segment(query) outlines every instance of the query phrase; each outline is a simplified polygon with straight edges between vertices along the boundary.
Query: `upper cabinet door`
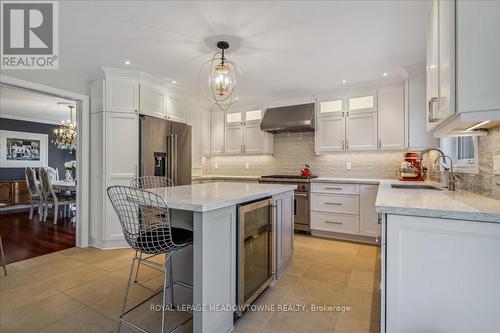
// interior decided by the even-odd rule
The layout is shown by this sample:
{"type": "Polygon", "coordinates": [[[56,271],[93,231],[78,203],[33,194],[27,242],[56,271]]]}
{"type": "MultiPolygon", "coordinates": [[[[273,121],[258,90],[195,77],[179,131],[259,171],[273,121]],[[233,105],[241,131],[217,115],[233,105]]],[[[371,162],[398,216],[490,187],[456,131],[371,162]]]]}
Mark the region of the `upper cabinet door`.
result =
{"type": "Polygon", "coordinates": [[[271,134],[265,132],[260,129],[260,122],[247,122],[244,128],[244,138],[243,149],[244,153],[254,154],[258,154],[273,153],[269,149],[270,144],[269,142],[271,134]]]}
{"type": "Polygon", "coordinates": [[[211,138],[211,113],[207,111],[202,111],[202,154],[206,156],[210,155],[211,151],[210,152],[211,138]]]}
{"type": "Polygon", "coordinates": [[[316,143],[316,153],[336,151],[341,151],[345,149],[345,119],[342,113],[337,113],[331,116],[319,118],[317,120],[316,143]]]}
{"type": "Polygon", "coordinates": [[[371,112],[369,113],[350,114],[346,119],[346,148],[349,150],[377,150],[377,112],[371,112]]]}
{"type": "Polygon", "coordinates": [[[191,113],[191,120],[192,132],[191,130],[192,136],[192,169],[202,169],[202,131],[203,133],[202,126],[202,113],[198,110],[193,109],[191,113]]]}
{"type": "Polygon", "coordinates": [[[379,149],[405,149],[405,119],[404,96],[404,89],[403,85],[398,87],[379,88],[378,95],[378,135],[379,139],[378,144],[379,149]]]}
{"type": "Polygon", "coordinates": [[[165,114],[164,112],[166,109],[165,105],[166,101],[165,95],[163,90],[159,88],[143,84],[140,84],[140,104],[139,113],[142,115],[146,115],[160,118],[164,118],[165,114]]]}
{"type": "Polygon", "coordinates": [[[358,94],[354,96],[347,96],[347,112],[351,113],[355,113],[372,112],[377,110],[377,91],[373,91],[365,94],[358,94]]]}
{"type": "Polygon", "coordinates": [[[500,55],[500,1],[456,1],[456,56],[457,112],[469,112],[491,110],[500,110],[500,67],[499,63],[500,55]]]}
{"type": "Polygon", "coordinates": [[[225,148],[225,154],[239,154],[243,153],[243,137],[244,127],[241,122],[231,125],[227,125],[225,131],[226,132],[225,137],[226,141],[225,148]]]}
{"type": "Polygon", "coordinates": [[[243,113],[241,112],[227,112],[226,115],[226,126],[241,126],[243,121],[243,113]]]}
{"type": "Polygon", "coordinates": [[[211,155],[219,155],[224,153],[225,135],[225,126],[224,124],[225,120],[225,112],[219,111],[215,111],[211,113],[211,155]]]}
{"type": "Polygon", "coordinates": [[[182,99],[172,95],[168,95],[167,98],[166,111],[167,119],[180,122],[189,123],[190,109],[190,105],[189,101],[182,99]]]}
{"type": "Polygon", "coordinates": [[[340,113],[344,112],[345,108],[344,106],[345,104],[345,99],[344,97],[341,97],[327,101],[324,101],[319,103],[318,117],[337,115],[340,113]]]}
{"type": "Polygon", "coordinates": [[[438,73],[439,82],[438,89],[439,99],[436,117],[440,123],[448,118],[455,113],[455,39],[455,1],[444,0],[440,0],[438,4],[439,6],[438,14],[439,20],[439,62],[438,73]]]}
{"type": "Polygon", "coordinates": [[[106,111],[112,112],[137,113],[139,106],[139,86],[138,81],[126,79],[107,79],[105,84],[106,88],[106,92],[105,101],[106,111]]]}
{"type": "Polygon", "coordinates": [[[245,117],[244,122],[247,123],[260,123],[262,119],[263,114],[262,110],[254,110],[250,111],[246,111],[245,113],[245,117]]]}
{"type": "Polygon", "coordinates": [[[427,119],[427,130],[429,131],[437,125],[437,114],[439,98],[438,91],[438,86],[439,82],[438,79],[439,61],[438,57],[439,53],[439,28],[438,5],[438,0],[433,0],[430,5],[427,18],[427,44],[426,67],[426,97],[427,119]]]}

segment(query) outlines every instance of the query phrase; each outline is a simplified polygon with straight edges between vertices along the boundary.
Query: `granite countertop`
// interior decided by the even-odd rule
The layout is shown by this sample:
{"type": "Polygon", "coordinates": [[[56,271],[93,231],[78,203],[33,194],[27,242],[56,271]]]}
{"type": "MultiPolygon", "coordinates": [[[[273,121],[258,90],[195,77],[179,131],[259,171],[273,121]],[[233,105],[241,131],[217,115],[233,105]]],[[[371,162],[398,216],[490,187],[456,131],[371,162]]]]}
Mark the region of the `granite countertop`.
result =
{"type": "Polygon", "coordinates": [[[163,197],[167,203],[168,207],[174,209],[203,212],[231,206],[250,201],[271,196],[282,193],[295,190],[298,187],[294,185],[268,184],[259,184],[247,183],[249,184],[223,182],[214,183],[187,185],[152,189],[148,190],[163,197]]]}
{"type": "Polygon", "coordinates": [[[453,192],[446,189],[441,190],[423,189],[410,189],[392,188],[391,184],[399,183],[410,184],[427,184],[435,187],[439,187],[439,183],[431,182],[402,182],[395,180],[380,180],[375,206],[378,213],[384,213],[391,214],[441,218],[500,223],[500,201],[470,192],[459,190],[453,192]]]}
{"type": "Polygon", "coordinates": [[[339,178],[323,177],[319,177],[311,180],[311,183],[340,183],[361,184],[374,184],[374,185],[378,184],[382,180],[378,179],[374,179],[352,178],[339,178]]]}

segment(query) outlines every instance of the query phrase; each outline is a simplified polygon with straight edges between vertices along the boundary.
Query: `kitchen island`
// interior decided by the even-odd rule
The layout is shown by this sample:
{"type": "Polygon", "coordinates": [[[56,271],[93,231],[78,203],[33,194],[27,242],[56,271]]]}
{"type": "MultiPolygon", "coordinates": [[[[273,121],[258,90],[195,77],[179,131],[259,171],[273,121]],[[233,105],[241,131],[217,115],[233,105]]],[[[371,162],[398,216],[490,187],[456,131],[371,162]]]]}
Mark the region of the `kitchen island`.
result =
{"type": "Polygon", "coordinates": [[[500,201],[469,192],[441,189],[437,183],[403,182],[385,180],[380,182],[375,206],[381,221],[381,298],[382,302],[381,321],[381,332],[500,332],[500,323],[498,316],[500,305],[500,259],[500,201]],[[427,188],[400,188],[407,185],[414,186],[431,185],[427,188]]]}
{"type": "Polygon", "coordinates": [[[275,280],[279,278],[291,263],[293,251],[293,192],[297,186],[284,185],[217,182],[213,183],[189,185],[154,189],[150,190],[163,197],[167,203],[171,213],[172,226],[193,229],[193,246],[178,253],[174,259],[174,279],[193,285],[192,295],[185,287],[175,285],[175,304],[193,304],[193,331],[208,333],[230,332],[233,328],[234,308],[237,304],[237,245],[238,205],[267,198],[272,199],[273,247],[275,280]]]}

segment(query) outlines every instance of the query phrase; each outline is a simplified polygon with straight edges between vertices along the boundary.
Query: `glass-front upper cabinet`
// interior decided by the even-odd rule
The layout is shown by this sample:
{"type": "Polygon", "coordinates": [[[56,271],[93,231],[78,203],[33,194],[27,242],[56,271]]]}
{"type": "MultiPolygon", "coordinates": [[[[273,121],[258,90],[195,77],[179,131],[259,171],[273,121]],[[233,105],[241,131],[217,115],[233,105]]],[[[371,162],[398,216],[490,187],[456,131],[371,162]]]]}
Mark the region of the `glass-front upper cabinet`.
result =
{"type": "Polygon", "coordinates": [[[343,98],[338,98],[326,101],[320,102],[319,109],[319,116],[333,115],[333,114],[344,111],[344,100],[346,100],[342,97],[343,98]]]}
{"type": "Polygon", "coordinates": [[[354,96],[347,96],[347,111],[350,112],[356,113],[377,111],[377,92],[373,91],[365,94],[358,94],[354,96]]]}

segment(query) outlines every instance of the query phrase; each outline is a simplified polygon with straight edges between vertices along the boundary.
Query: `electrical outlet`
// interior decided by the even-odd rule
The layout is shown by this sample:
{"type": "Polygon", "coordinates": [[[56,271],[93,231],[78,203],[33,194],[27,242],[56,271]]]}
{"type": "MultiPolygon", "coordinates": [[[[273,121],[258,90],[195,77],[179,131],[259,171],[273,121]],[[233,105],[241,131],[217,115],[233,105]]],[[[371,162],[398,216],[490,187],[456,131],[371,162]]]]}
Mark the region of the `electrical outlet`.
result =
{"type": "Polygon", "coordinates": [[[493,156],[494,162],[493,169],[493,173],[499,175],[500,175],[500,155],[495,155],[497,156],[493,156]]]}
{"type": "Polygon", "coordinates": [[[346,168],[347,170],[351,170],[352,166],[351,162],[346,162],[346,168]]]}
{"type": "Polygon", "coordinates": [[[214,167],[216,168],[214,169],[218,169],[218,163],[215,163],[214,167]]]}
{"type": "Polygon", "coordinates": [[[250,167],[248,162],[246,162],[245,165],[245,169],[249,169],[249,167],[250,167]]]}

